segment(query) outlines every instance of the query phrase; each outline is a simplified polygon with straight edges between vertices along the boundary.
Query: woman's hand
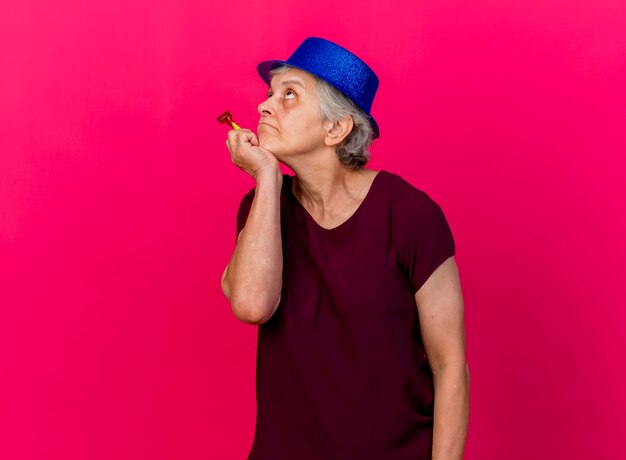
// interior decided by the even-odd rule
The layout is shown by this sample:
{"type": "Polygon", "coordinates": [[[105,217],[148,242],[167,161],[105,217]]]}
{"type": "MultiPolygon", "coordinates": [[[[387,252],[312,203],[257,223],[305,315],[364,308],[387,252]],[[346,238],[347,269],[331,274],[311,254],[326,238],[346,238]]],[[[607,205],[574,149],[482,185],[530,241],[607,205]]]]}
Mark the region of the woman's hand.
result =
{"type": "Polygon", "coordinates": [[[279,170],[279,163],[275,156],[269,151],[259,146],[259,142],[257,137],[251,130],[242,128],[238,130],[229,130],[226,145],[231,155],[232,162],[238,167],[248,173],[256,180],[262,171],[269,170],[279,170]]]}

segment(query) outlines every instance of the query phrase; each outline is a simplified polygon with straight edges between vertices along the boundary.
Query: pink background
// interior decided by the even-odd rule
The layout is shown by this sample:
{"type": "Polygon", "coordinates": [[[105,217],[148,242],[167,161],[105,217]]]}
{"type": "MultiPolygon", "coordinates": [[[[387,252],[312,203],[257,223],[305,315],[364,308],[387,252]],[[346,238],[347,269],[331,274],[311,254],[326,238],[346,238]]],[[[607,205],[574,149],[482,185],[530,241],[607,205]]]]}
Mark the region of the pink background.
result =
{"type": "Polygon", "coordinates": [[[256,328],[237,321],[221,291],[220,278],[234,248],[236,206],[255,181],[232,164],[224,143],[228,129],[215,120],[227,108],[241,126],[255,128],[266,87],[256,73],[256,63],[266,59],[286,59],[307,35],[328,38],[355,52],[375,70],[382,81],[372,110],[382,129],[370,167],[396,172],[431,195],[443,207],[454,234],[465,299],[468,355],[471,372],[471,413],[466,459],[624,459],[618,440],[625,430],[624,310],[626,99],[626,5],[616,0],[447,1],[405,2],[322,1],[313,3],[220,1],[160,2],[2,2],[0,18],[0,459],[244,459],[254,435],[256,328]]]}

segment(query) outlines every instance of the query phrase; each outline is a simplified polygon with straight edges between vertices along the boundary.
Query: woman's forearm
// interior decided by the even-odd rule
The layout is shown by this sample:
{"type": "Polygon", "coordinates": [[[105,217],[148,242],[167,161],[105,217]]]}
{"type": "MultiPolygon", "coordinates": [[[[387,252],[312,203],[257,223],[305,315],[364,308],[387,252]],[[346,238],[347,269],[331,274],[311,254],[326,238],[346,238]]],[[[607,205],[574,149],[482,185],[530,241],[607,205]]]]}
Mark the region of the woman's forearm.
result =
{"type": "Polygon", "coordinates": [[[467,434],[469,418],[469,369],[466,364],[462,365],[449,365],[445,366],[435,374],[433,374],[435,399],[434,408],[434,424],[432,460],[462,460],[467,434]]]}
{"type": "Polygon", "coordinates": [[[280,199],[282,184],[282,172],[279,169],[260,174],[256,179],[255,195],[244,227],[228,266],[224,283],[235,315],[244,322],[260,324],[268,320],[274,312],[279,300],[282,287],[283,261],[280,219],[280,199]]]}

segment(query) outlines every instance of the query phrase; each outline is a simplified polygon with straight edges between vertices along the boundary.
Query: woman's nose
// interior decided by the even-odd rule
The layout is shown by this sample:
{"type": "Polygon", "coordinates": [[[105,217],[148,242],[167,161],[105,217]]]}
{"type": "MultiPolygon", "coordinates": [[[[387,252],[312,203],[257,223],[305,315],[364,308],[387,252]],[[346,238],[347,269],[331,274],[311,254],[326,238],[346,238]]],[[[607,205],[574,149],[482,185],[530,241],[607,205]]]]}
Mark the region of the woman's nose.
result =
{"type": "Polygon", "coordinates": [[[269,98],[264,100],[258,105],[258,110],[260,114],[272,115],[273,113],[273,108],[272,110],[271,105],[269,102],[269,98]]]}

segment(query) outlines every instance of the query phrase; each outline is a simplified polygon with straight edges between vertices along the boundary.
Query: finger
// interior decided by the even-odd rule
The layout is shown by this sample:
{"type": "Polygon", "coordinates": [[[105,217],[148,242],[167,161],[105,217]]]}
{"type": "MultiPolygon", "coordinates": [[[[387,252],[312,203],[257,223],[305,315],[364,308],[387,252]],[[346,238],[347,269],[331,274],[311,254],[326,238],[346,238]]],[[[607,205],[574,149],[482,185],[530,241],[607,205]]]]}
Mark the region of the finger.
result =
{"type": "Polygon", "coordinates": [[[248,143],[253,146],[258,146],[259,142],[257,137],[254,132],[250,131],[249,132],[245,134],[244,141],[244,142],[248,143]]]}
{"type": "Polygon", "coordinates": [[[257,137],[253,132],[252,135],[251,141],[250,141],[253,146],[258,146],[259,144],[259,142],[257,137]]]}
{"type": "Polygon", "coordinates": [[[230,130],[229,130],[227,134],[228,137],[227,142],[228,147],[229,145],[229,149],[232,153],[234,151],[235,147],[238,143],[239,135],[240,137],[239,130],[232,129],[230,130]]]}
{"type": "Polygon", "coordinates": [[[250,130],[242,130],[244,129],[240,130],[239,131],[237,138],[238,143],[242,144],[244,143],[248,143],[253,139],[254,135],[250,130]]]}
{"type": "Polygon", "coordinates": [[[238,131],[233,129],[230,129],[227,134],[228,138],[233,144],[235,143],[238,136],[238,131]]]}

